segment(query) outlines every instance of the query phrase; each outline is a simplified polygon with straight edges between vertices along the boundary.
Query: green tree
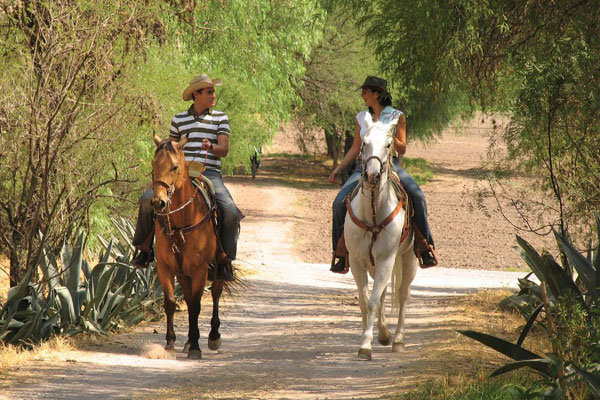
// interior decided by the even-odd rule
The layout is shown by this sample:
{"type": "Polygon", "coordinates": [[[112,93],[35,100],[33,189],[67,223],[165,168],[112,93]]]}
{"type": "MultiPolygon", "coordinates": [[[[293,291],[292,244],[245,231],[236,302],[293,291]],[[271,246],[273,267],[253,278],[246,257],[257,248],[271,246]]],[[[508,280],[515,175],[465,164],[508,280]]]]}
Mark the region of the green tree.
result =
{"type": "Polygon", "coordinates": [[[304,72],[303,60],[321,33],[322,10],[314,0],[261,0],[252,4],[242,1],[148,0],[143,5],[129,0],[116,3],[73,0],[12,2],[0,0],[0,90],[0,252],[9,255],[11,282],[13,286],[28,268],[35,265],[45,244],[54,252],[58,252],[64,239],[72,239],[80,227],[91,227],[91,235],[110,227],[109,212],[132,213],[140,190],[147,184],[153,150],[151,138],[155,132],[166,136],[170,119],[187,106],[181,99],[182,91],[192,77],[202,72],[223,78],[225,84],[219,92],[218,106],[229,114],[233,131],[230,151],[224,166],[225,171],[247,166],[253,146],[266,143],[299,101],[294,89],[304,72]]]}
{"type": "Polygon", "coordinates": [[[89,223],[89,214],[93,204],[122,198],[129,190],[131,159],[135,160],[135,147],[130,146],[127,132],[136,130],[137,124],[149,119],[145,98],[131,90],[132,66],[148,41],[161,38],[163,31],[153,9],[149,7],[141,9],[135,1],[121,2],[117,5],[68,0],[54,1],[2,2],[0,10],[0,35],[2,42],[0,85],[0,242],[0,250],[10,257],[10,285],[15,285],[27,268],[34,267],[45,244],[56,251],[64,238],[72,238],[79,228],[89,223]]]}
{"type": "Polygon", "coordinates": [[[539,187],[555,199],[555,219],[563,233],[567,231],[569,223],[575,224],[589,217],[600,205],[600,145],[600,103],[597,95],[600,52],[600,7],[599,2],[566,0],[553,2],[496,0],[483,2],[470,0],[403,2],[392,0],[378,0],[367,3],[352,1],[346,3],[351,10],[361,15],[361,23],[366,26],[367,38],[374,47],[382,68],[394,82],[397,96],[404,101],[408,125],[419,137],[436,134],[453,120],[479,109],[502,113],[512,120],[502,138],[508,146],[508,161],[514,168],[527,171],[539,181],[539,187]]]}
{"type": "Polygon", "coordinates": [[[355,132],[355,115],[364,105],[360,97],[355,91],[366,75],[375,73],[376,61],[374,55],[365,47],[364,34],[356,24],[356,20],[342,8],[336,7],[328,11],[322,40],[312,50],[305,62],[306,72],[298,89],[298,93],[302,100],[302,106],[298,109],[297,117],[306,136],[316,128],[324,129],[329,157],[333,158],[334,166],[337,166],[338,159],[343,158],[346,150],[345,142],[351,142],[355,132]]]}
{"type": "MultiPolygon", "coordinates": [[[[224,83],[218,90],[217,107],[229,114],[232,130],[229,155],[224,159],[223,170],[228,172],[237,167],[248,167],[250,157],[256,147],[269,142],[283,120],[289,119],[294,105],[300,102],[294,89],[304,74],[305,69],[303,61],[321,34],[323,13],[316,0],[284,0],[247,2],[242,0],[204,2],[185,12],[189,17],[185,24],[178,20],[168,26],[180,54],[176,59],[184,65],[189,74],[184,82],[201,72],[222,78],[224,83]]],[[[176,97],[180,98],[182,81],[178,81],[176,97]]]]}

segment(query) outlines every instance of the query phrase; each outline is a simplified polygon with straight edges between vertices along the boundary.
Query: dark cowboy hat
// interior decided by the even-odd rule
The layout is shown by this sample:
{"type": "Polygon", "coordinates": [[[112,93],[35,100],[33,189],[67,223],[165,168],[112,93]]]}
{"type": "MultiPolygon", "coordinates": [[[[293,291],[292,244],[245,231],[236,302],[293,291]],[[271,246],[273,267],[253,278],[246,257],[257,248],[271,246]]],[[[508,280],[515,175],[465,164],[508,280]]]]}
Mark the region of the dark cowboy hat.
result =
{"type": "Polygon", "coordinates": [[[365,88],[373,88],[378,90],[379,91],[383,92],[387,92],[387,81],[384,79],[379,77],[371,76],[367,76],[363,84],[355,90],[359,90],[365,88]]]}

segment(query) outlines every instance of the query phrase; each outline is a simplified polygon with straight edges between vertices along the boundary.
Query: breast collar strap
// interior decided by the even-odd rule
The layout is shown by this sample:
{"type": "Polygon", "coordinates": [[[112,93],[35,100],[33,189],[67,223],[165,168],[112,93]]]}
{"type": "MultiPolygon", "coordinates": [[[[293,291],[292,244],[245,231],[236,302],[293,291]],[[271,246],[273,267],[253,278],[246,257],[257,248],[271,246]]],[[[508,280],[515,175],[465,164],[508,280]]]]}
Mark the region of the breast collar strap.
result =
{"type": "MultiPolygon", "coordinates": [[[[373,253],[373,247],[378,235],[398,214],[403,207],[404,203],[404,198],[398,201],[397,205],[390,215],[387,216],[379,225],[375,226],[369,226],[357,218],[352,209],[351,205],[350,196],[346,196],[346,203],[347,211],[352,221],[360,228],[372,234],[371,239],[369,254],[371,265],[373,266],[375,265],[373,253]]],[[[404,234],[401,240],[401,242],[404,238],[404,234]]]]}

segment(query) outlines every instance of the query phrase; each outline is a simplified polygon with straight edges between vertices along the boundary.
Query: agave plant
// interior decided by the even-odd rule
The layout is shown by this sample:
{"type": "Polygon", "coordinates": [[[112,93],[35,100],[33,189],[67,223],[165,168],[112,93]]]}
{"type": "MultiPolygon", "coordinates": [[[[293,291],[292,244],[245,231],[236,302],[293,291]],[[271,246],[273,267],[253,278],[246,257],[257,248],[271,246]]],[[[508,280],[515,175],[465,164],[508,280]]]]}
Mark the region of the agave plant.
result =
{"type": "Polygon", "coordinates": [[[79,234],[73,247],[65,242],[60,253],[60,262],[49,252],[43,251],[38,264],[44,278],[38,283],[31,282],[33,270],[29,270],[19,284],[9,290],[7,299],[0,309],[0,340],[11,343],[20,343],[43,340],[53,334],[67,334],[72,335],[86,331],[104,334],[118,327],[120,323],[135,324],[141,321],[149,309],[158,310],[162,292],[158,283],[155,267],[140,270],[132,266],[129,262],[133,249],[130,239],[133,235],[133,226],[123,218],[113,221],[121,237],[107,240],[99,238],[104,248],[98,257],[99,261],[92,269],[83,256],[85,239],[84,233],[79,234]]]}
{"type": "MultiPolygon", "coordinates": [[[[511,304],[516,306],[523,314],[527,320],[516,343],[512,343],[501,338],[470,330],[459,330],[459,332],[515,360],[492,372],[491,376],[495,376],[524,367],[531,368],[543,377],[550,389],[545,391],[553,396],[563,396],[567,386],[581,378],[596,396],[600,396],[600,359],[583,368],[572,362],[567,362],[559,351],[544,356],[531,352],[523,347],[523,342],[536,322],[544,328],[552,340],[557,341],[550,329],[542,322],[537,321],[542,310],[552,318],[553,307],[561,299],[571,299],[589,315],[586,323],[591,331],[600,325],[593,318],[600,318],[600,218],[596,215],[596,224],[598,235],[598,246],[593,250],[589,250],[584,257],[568,239],[555,232],[556,239],[569,264],[577,271],[577,277],[573,276],[549,254],[540,255],[527,241],[517,236],[517,241],[521,249],[521,255],[537,278],[550,292],[546,294],[542,286],[526,278],[519,280],[520,293],[502,301],[504,305],[511,304]]],[[[600,354],[600,343],[596,343],[597,350],[600,354]]],[[[594,334],[600,335],[600,331],[594,334]]]]}

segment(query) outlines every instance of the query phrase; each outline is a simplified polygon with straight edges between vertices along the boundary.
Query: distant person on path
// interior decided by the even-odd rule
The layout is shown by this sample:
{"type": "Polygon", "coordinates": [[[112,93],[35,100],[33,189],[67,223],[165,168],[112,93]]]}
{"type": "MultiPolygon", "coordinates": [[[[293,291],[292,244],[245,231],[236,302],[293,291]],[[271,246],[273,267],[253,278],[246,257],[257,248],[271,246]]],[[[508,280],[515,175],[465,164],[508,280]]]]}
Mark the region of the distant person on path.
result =
{"type": "MultiPolygon", "coordinates": [[[[393,158],[393,163],[399,178],[411,201],[414,209],[414,218],[413,229],[415,240],[415,252],[422,268],[437,266],[437,259],[434,250],[434,243],[427,218],[427,208],[424,194],[416,182],[401,166],[401,158],[405,154],[407,145],[406,132],[406,122],[404,114],[391,106],[392,102],[391,96],[387,89],[387,81],[379,77],[367,76],[366,80],[357,90],[362,89],[361,95],[368,109],[358,113],[356,117],[356,131],[352,146],[338,166],[330,173],[329,182],[335,183],[339,174],[356,161],[361,152],[363,135],[366,131],[365,116],[370,113],[373,121],[390,122],[397,118],[396,132],[394,138],[394,147],[396,154],[393,158]]],[[[330,271],[337,273],[346,273],[345,262],[347,252],[343,238],[343,228],[346,215],[346,208],[345,199],[354,189],[357,185],[362,172],[360,163],[356,163],[356,168],[344,184],[333,202],[333,211],[332,242],[334,255],[330,271]]]]}
{"type": "MultiPolygon", "coordinates": [[[[240,217],[238,209],[230,193],[223,183],[221,171],[221,158],[227,156],[229,145],[230,127],[228,118],[225,113],[213,109],[216,101],[215,86],[221,85],[221,79],[211,79],[205,74],[193,78],[183,93],[183,101],[194,101],[188,109],[174,116],[170,126],[170,140],[177,142],[186,134],[188,141],[184,148],[186,161],[206,161],[206,169],[203,173],[213,184],[218,211],[218,222],[220,234],[220,241],[226,256],[221,253],[217,260],[217,279],[233,280],[233,271],[231,263],[236,257],[240,217]]],[[[133,242],[138,252],[137,256],[132,260],[132,264],[144,268],[153,259],[152,246],[154,231],[153,209],[151,202],[153,191],[150,186],[141,196],[138,218],[133,242]]]]}

